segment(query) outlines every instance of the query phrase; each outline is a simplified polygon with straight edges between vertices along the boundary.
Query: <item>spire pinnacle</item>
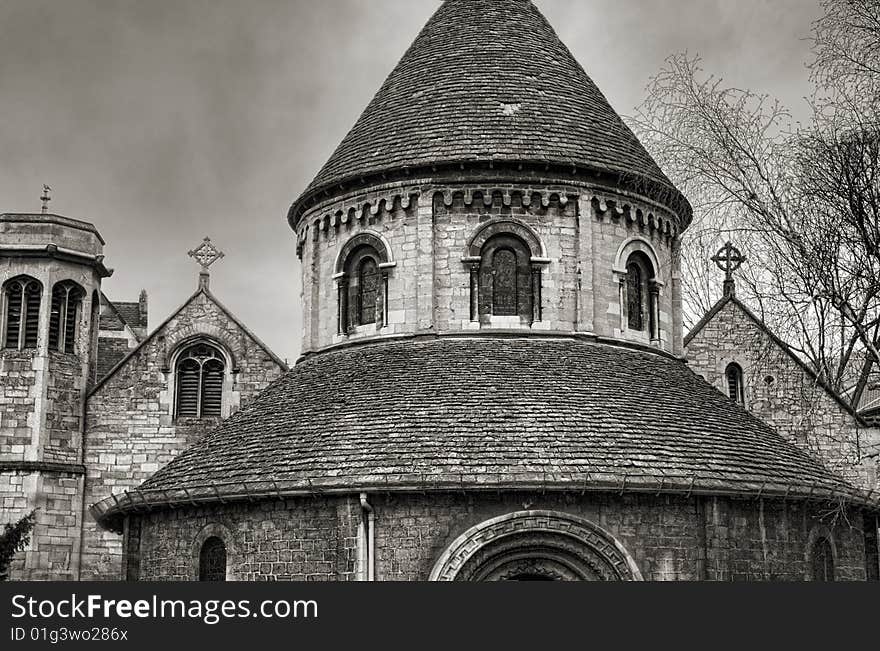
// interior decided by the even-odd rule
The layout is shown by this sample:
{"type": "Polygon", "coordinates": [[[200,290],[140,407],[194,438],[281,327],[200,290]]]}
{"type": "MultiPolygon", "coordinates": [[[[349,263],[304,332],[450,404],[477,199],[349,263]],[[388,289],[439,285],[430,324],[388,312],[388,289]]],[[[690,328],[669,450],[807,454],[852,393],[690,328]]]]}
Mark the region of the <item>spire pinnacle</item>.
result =
{"type": "Polygon", "coordinates": [[[40,198],[42,203],[42,214],[48,214],[48,206],[51,199],[51,187],[44,183],[43,186],[43,192],[40,198]]]}

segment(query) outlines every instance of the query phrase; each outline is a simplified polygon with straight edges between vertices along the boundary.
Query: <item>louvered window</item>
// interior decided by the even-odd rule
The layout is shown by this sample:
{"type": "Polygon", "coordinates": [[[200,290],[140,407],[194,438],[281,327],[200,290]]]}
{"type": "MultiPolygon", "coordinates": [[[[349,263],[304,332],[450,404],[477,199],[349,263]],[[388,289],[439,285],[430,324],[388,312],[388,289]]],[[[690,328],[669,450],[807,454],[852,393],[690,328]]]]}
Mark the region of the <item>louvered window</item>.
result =
{"type": "Polygon", "coordinates": [[[744,404],[744,397],[743,374],[742,369],[737,363],[732,363],[728,365],[725,373],[728,387],[728,395],[731,400],[740,404],[744,404]]]}
{"type": "Polygon", "coordinates": [[[202,546],[199,557],[199,581],[216,582],[226,581],[227,552],[225,543],[219,537],[213,536],[207,539],[202,546]]]}
{"type": "Polygon", "coordinates": [[[36,349],[38,340],[40,307],[42,292],[42,287],[39,282],[34,279],[26,277],[20,277],[7,282],[4,288],[4,315],[3,344],[5,348],[18,349],[36,349]]]}
{"type": "Polygon", "coordinates": [[[223,356],[217,348],[204,343],[199,343],[184,350],[178,359],[176,370],[176,416],[181,417],[201,418],[206,417],[218,417],[222,415],[222,394],[225,377],[225,364],[223,356]]]}
{"type": "Polygon", "coordinates": [[[69,281],[56,284],[53,289],[52,295],[49,330],[49,349],[65,353],[74,353],[76,340],[77,330],[84,292],[80,286],[69,281]]]}

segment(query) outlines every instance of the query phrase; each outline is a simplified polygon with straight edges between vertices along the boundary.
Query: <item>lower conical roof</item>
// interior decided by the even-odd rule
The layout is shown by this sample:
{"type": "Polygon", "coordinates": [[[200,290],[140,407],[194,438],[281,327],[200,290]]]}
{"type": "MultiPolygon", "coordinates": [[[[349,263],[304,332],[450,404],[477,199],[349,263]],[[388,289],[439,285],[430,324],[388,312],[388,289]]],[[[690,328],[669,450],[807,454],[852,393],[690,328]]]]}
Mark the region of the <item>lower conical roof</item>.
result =
{"type": "Polygon", "coordinates": [[[381,490],[508,489],[543,487],[551,489],[637,491],[804,497],[849,494],[855,489],[692,372],[682,361],[658,353],[566,337],[552,338],[443,337],[379,342],[322,353],[303,362],[260,394],[252,403],[155,474],[128,503],[230,499],[300,492],[381,490]]]}

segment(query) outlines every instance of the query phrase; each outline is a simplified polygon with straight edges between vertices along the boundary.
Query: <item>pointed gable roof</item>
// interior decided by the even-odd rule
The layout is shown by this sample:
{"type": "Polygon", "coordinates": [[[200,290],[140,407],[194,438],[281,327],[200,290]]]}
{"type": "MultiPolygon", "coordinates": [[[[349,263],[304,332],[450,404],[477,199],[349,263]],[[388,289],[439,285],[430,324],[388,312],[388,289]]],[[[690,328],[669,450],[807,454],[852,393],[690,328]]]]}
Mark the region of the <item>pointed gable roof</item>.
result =
{"type": "Polygon", "coordinates": [[[206,287],[199,287],[178,309],[171,313],[168,317],[134,348],[132,349],[104,374],[90,391],[89,395],[96,393],[104,385],[131,359],[140,353],[153,339],[164,331],[170,322],[201,296],[214,305],[248,337],[260,348],[284,371],[288,370],[287,363],[279,357],[260,339],[230,310],[222,303],[206,287]]]}
{"type": "Polygon", "coordinates": [[[604,97],[538,9],[528,0],[446,0],[421,32],[345,138],[293,207],[289,215],[292,225],[313,197],[335,186],[367,176],[451,163],[490,162],[557,165],[613,175],[666,202],[688,220],[691,208],[604,97]]]}
{"type": "Polygon", "coordinates": [[[731,305],[739,310],[762,332],[838,404],[842,409],[853,417],[857,425],[864,427],[871,426],[849,401],[845,398],[832,387],[791,348],[791,346],[774,333],[766,323],[733,294],[727,294],[717,301],[713,307],[703,316],[685,336],[682,343],[686,349],[697,336],[727,305],[731,305]]]}

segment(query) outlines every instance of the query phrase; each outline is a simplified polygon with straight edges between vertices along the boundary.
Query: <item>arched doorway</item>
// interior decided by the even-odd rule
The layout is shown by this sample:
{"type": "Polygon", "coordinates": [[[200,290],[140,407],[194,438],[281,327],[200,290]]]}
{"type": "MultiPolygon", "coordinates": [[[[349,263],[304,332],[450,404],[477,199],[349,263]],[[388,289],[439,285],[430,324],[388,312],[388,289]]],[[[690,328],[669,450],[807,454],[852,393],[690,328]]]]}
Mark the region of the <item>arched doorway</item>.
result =
{"type": "Polygon", "coordinates": [[[561,512],[547,511],[522,511],[494,518],[473,527],[456,539],[439,558],[430,576],[430,580],[463,581],[518,581],[643,580],[633,559],[612,535],[587,520],[561,512]]]}

